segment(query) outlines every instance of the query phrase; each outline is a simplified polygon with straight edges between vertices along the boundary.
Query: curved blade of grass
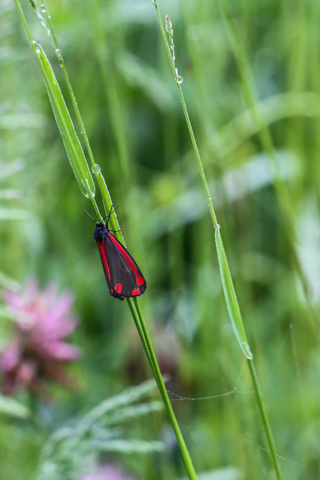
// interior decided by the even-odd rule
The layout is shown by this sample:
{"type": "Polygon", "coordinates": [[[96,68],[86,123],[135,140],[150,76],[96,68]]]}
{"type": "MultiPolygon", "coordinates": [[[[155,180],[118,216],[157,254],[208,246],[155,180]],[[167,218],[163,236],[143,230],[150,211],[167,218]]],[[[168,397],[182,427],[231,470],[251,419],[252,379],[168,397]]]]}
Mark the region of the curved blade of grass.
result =
{"type": "MultiPolygon", "coordinates": [[[[165,405],[180,447],[181,452],[190,480],[196,480],[197,478],[190,456],[172,408],[169,398],[154,352],[146,327],[139,304],[137,300],[127,299],[136,324],[152,370],[165,405]]],[[[21,7],[19,0],[14,0],[16,6],[25,29],[31,46],[39,62],[43,74],[59,129],[63,137],[65,125],[63,121],[67,120],[67,125],[73,127],[71,119],[52,69],[48,60],[39,44],[33,40],[21,7]],[[60,94],[58,104],[54,105],[55,93],[60,94]],[[69,118],[56,116],[62,112],[67,114],[69,118]],[[54,108],[55,106],[59,107],[56,112],[54,108]],[[58,124],[61,119],[61,125],[58,124]]],[[[96,204],[93,197],[95,191],[90,189],[90,179],[93,186],[93,181],[83,154],[84,164],[75,163],[75,169],[71,161],[74,157],[69,158],[71,165],[74,170],[78,182],[81,189],[82,184],[87,187],[84,194],[89,197],[95,208],[96,204]],[[90,175],[83,175],[86,171],[90,175]]],[[[103,198],[104,208],[109,211],[108,206],[111,199],[104,179],[101,173],[99,166],[94,163],[92,166],[93,171],[97,179],[103,198]]],[[[71,153],[75,153],[72,149],[74,145],[67,143],[71,148],[71,153]]],[[[99,219],[101,216],[96,206],[96,212],[99,219]]],[[[78,140],[73,128],[74,137],[78,140]]],[[[65,133],[69,133],[67,129],[65,133]]],[[[79,143],[81,152],[83,153],[79,143]]]]}
{"type": "Polygon", "coordinates": [[[234,331],[237,339],[243,352],[247,359],[252,359],[252,357],[246,337],[239,306],[237,300],[222,240],[219,230],[219,227],[214,209],[205,173],[189,116],[181,87],[182,77],[178,74],[178,70],[175,63],[175,58],[173,38],[173,30],[170,18],[166,15],[166,30],[164,29],[156,0],[153,1],[155,5],[160,27],[169,59],[178,89],[190,136],[206,194],[208,199],[208,204],[215,231],[216,244],[221,276],[227,307],[234,331]],[[170,47],[167,38],[166,31],[170,40],[170,47]]]}
{"type": "Polygon", "coordinates": [[[228,311],[236,337],[243,352],[247,359],[252,359],[252,355],[247,340],[239,306],[232,280],[220,232],[220,228],[217,224],[215,227],[215,239],[219,264],[223,288],[228,311]]]}
{"type": "Polygon", "coordinates": [[[72,168],[81,191],[87,198],[92,198],[95,194],[95,186],[83,151],[79,139],[77,135],[70,115],[63,97],[58,83],[50,63],[41,46],[38,42],[34,42],[36,46],[37,57],[43,74],[48,94],[56,121],[58,127],[72,168]]]}
{"type": "Polygon", "coordinates": [[[274,439],[266,412],[258,380],[257,374],[255,370],[250,350],[247,341],[241,315],[234,288],[220,232],[220,227],[217,221],[206,177],[195,137],[182,90],[180,85],[182,80],[175,65],[175,59],[173,39],[173,30],[171,22],[168,16],[166,18],[166,30],[163,25],[158,7],[157,0],[152,0],[156,10],[160,28],[171,66],[178,89],[181,102],[198,165],[204,188],[207,196],[209,208],[215,231],[215,238],[220,269],[223,287],[229,313],[235,333],[241,348],[246,357],[254,387],[256,397],[269,447],[277,479],[281,480],[282,476],[277,457],[274,439]],[[166,33],[167,32],[170,39],[170,46],[166,33]]]}

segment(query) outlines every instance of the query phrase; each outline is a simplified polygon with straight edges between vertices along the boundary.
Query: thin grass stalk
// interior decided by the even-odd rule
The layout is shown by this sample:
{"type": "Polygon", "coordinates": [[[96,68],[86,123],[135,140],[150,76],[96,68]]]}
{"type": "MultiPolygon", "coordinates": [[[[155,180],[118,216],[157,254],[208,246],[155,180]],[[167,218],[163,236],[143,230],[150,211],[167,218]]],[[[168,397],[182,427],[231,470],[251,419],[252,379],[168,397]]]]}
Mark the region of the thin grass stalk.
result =
{"type": "MultiPolygon", "coordinates": [[[[241,328],[242,332],[235,331],[237,338],[243,333],[245,338],[245,331],[241,316],[240,309],[235,296],[235,292],[231,275],[229,269],[226,255],[225,254],[219,226],[213,205],[200,154],[195,137],[181,86],[181,78],[178,73],[175,63],[175,58],[173,40],[172,41],[170,46],[161,17],[157,2],[157,0],[152,0],[155,7],[163,40],[165,45],[178,90],[184,114],[201,177],[208,203],[210,213],[216,233],[216,241],[221,275],[227,305],[230,315],[230,307],[226,287],[230,295],[233,299],[234,305],[237,310],[239,315],[238,319],[241,323],[241,328]],[[218,250],[220,244],[222,254],[218,250]],[[223,275],[223,267],[227,275],[223,275]],[[220,262],[222,257],[224,265],[220,262]]],[[[251,376],[263,425],[268,443],[276,475],[278,480],[282,479],[281,471],[278,463],[273,435],[264,405],[263,399],[252,357],[246,355],[251,376]]],[[[166,17],[169,35],[173,39],[173,29],[169,17],[166,17]]],[[[240,341],[240,348],[245,352],[240,341]]]]}
{"type": "Polygon", "coordinates": [[[152,362],[154,375],[161,395],[166,408],[179,445],[183,460],[190,480],[197,480],[197,476],[188,450],[183,437],[178,423],[175,416],[160,370],[148,332],[138,300],[135,297],[133,300],[139,317],[141,329],[143,333],[143,338],[146,343],[146,347],[145,350],[148,349],[152,362]]]}
{"type": "Polygon", "coordinates": [[[261,144],[269,159],[275,190],[283,220],[282,225],[286,234],[289,248],[292,265],[296,272],[300,280],[308,308],[308,313],[314,322],[318,325],[320,324],[310,299],[309,292],[309,283],[303,269],[298,255],[296,246],[297,242],[295,228],[293,204],[286,184],[283,180],[279,164],[270,132],[259,110],[258,105],[255,99],[254,89],[252,85],[249,63],[242,43],[240,39],[235,25],[233,19],[228,11],[224,1],[218,0],[218,4],[221,15],[225,22],[233,51],[238,67],[240,73],[243,95],[248,108],[251,113],[252,119],[260,139],[261,144]]]}
{"type": "Polygon", "coordinates": [[[152,0],[155,7],[161,31],[165,44],[171,67],[174,75],[183,109],[192,144],[195,154],[198,166],[205,191],[208,200],[208,204],[213,224],[216,228],[218,224],[208,184],[195,137],[185,101],[181,87],[182,80],[179,76],[172,56],[170,47],[167,38],[165,29],[162,22],[159,9],[156,0],[152,0]]]}
{"type": "MultiPolygon", "coordinates": [[[[162,398],[166,408],[180,447],[183,460],[190,480],[198,480],[187,448],[172,408],[152,345],[138,300],[128,299],[128,303],[139,334],[162,398]]],[[[58,101],[65,103],[60,90],[48,60],[45,65],[40,60],[40,56],[29,29],[19,1],[20,0],[14,0],[22,22],[24,26],[31,46],[37,59],[47,86],[50,99],[54,93],[58,93],[58,101]],[[51,84],[56,86],[59,92],[50,93],[49,91],[51,84]],[[48,78],[48,72],[52,73],[52,77],[48,78]]],[[[111,200],[107,186],[100,169],[95,163],[92,155],[92,161],[99,188],[105,205],[111,200]]],[[[87,181],[86,177],[80,166],[78,174],[82,177],[82,183],[87,185],[87,190],[86,195],[96,206],[96,210],[99,218],[102,218],[95,200],[87,181]]],[[[69,129],[76,139],[76,133],[71,122],[67,126],[63,125],[63,132],[60,130],[61,135],[70,135],[69,129]]],[[[119,224],[115,214],[111,220],[111,225],[119,228],[119,224]]],[[[87,169],[86,160],[84,156],[81,160],[83,167],[87,169]]],[[[79,117],[81,118],[79,110],[76,107],[79,117]]],[[[41,54],[45,55],[40,45],[41,50],[41,54]]],[[[66,112],[69,120],[69,112],[66,112]]],[[[122,234],[120,235],[125,244],[122,234]]],[[[62,119],[63,121],[63,114],[61,114],[62,119]]],[[[76,105],[75,96],[74,99],[76,105]]],[[[71,88],[73,97],[73,92],[71,88]]]]}
{"type": "Polygon", "coordinates": [[[253,383],[256,397],[260,413],[262,420],[270,451],[271,457],[272,457],[276,475],[278,480],[282,480],[282,475],[279,464],[277,460],[276,448],[275,443],[270,425],[264,404],[262,392],[259,382],[257,373],[252,359],[247,359],[247,362],[253,383]]]}
{"type": "MultiPolygon", "coordinates": [[[[54,43],[55,48],[55,52],[57,56],[59,63],[63,73],[64,78],[69,94],[75,113],[80,129],[86,147],[91,165],[92,170],[96,177],[97,177],[99,173],[97,165],[96,165],[91,147],[84,123],[81,116],[76,98],[66,69],[64,59],[60,48],[58,42],[48,8],[46,0],[43,0],[42,4],[44,5],[46,16],[46,21],[54,43]]],[[[90,200],[94,209],[97,218],[100,222],[103,217],[100,212],[94,197],[90,196],[90,200]]],[[[110,196],[108,192],[108,203],[104,205],[105,209],[105,215],[107,215],[111,209],[112,203],[110,196]]],[[[37,11],[38,8],[36,4],[32,4],[37,11]]]]}
{"type": "Polygon", "coordinates": [[[160,393],[178,442],[183,460],[190,480],[197,480],[196,473],[188,450],[183,437],[178,423],[175,416],[162,376],[155,354],[149,334],[146,326],[138,299],[134,298],[135,299],[128,299],[128,304],[130,309],[146,354],[160,393]]]}
{"type": "Polygon", "coordinates": [[[159,386],[158,381],[156,377],[156,371],[151,353],[150,352],[147,341],[145,337],[144,331],[141,325],[140,315],[139,314],[135,304],[132,299],[127,299],[128,304],[139,335],[144,349],[151,368],[158,386],[159,386]]]}

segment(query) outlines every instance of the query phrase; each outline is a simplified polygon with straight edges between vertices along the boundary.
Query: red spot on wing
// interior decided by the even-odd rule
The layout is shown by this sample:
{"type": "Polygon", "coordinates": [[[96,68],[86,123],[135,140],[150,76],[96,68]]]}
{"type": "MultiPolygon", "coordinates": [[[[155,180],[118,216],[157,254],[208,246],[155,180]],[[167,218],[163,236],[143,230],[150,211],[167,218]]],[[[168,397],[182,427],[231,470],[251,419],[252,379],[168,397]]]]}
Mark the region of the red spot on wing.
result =
{"type": "Polygon", "coordinates": [[[120,284],[116,284],[115,289],[117,293],[121,293],[123,286],[120,284]]]}
{"type": "MultiPolygon", "coordinates": [[[[119,250],[126,260],[130,268],[130,269],[134,271],[136,277],[137,283],[139,286],[144,284],[145,280],[143,276],[142,276],[138,273],[137,268],[131,257],[129,256],[127,252],[121,244],[113,235],[109,233],[109,237],[112,241],[118,250],[119,250]]],[[[135,290],[139,290],[139,293],[131,294],[134,295],[140,294],[140,289],[135,289],[135,290]]]]}
{"type": "Polygon", "coordinates": [[[105,270],[108,277],[109,281],[111,281],[111,276],[109,267],[106,255],[105,248],[103,240],[102,242],[97,242],[100,253],[105,270]]]}
{"type": "Polygon", "coordinates": [[[131,295],[134,296],[140,295],[141,293],[139,288],[135,288],[132,292],[131,295]]]}

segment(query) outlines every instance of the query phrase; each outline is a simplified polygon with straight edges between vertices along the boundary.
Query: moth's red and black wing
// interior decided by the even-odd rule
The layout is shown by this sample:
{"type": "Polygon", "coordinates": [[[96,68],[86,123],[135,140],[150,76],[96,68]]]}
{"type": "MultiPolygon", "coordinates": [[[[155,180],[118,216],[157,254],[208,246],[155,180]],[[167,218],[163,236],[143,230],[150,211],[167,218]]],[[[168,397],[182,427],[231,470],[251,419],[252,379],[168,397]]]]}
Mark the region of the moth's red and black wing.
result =
{"type": "Polygon", "coordinates": [[[127,250],[110,232],[102,223],[97,223],[96,229],[94,235],[97,242],[107,283],[109,291],[111,295],[122,300],[126,297],[127,298],[138,296],[144,293],[146,289],[146,282],[142,273],[137,264],[127,250]]]}

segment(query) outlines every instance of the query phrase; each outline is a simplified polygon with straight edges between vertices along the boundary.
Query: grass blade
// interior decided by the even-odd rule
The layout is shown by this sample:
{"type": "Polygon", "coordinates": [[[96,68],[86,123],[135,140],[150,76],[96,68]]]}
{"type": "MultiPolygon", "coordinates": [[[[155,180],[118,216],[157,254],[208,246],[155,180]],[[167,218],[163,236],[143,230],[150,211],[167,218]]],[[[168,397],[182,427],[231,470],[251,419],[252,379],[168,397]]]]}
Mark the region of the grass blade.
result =
{"type": "Polygon", "coordinates": [[[224,293],[228,311],[236,337],[243,352],[247,359],[252,359],[252,354],[249,347],[246,336],[243,324],[240,310],[235,291],[232,280],[223,244],[220,232],[220,226],[215,226],[215,237],[218,259],[224,293]]]}
{"type": "Polygon", "coordinates": [[[72,168],[78,183],[81,192],[88,198],[94,197],[95,193],[95,186],[83,151],[78,137],[58,83],[50,63],[41,46],[38,42],[35,42],[37,55],[44,78],[48,94],[56,121],[63,140],[64,145],[72,168]]]}

